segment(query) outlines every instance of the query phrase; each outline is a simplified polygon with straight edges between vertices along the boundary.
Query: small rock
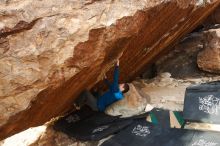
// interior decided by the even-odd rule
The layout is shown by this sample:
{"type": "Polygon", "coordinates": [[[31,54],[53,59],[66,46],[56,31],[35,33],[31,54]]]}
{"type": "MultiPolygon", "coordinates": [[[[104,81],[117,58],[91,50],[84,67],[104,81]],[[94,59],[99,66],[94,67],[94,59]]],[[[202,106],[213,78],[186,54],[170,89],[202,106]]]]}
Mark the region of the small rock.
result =
{"type": "Polygon", "coordinates": [[[197,61],[199,68],[205,71],[207,71],[213,73],[220,73],[220,29],[211,29],[213,30],[209,30],[205,35],[204,48],[204,50],[198,54],[197,61]]]}

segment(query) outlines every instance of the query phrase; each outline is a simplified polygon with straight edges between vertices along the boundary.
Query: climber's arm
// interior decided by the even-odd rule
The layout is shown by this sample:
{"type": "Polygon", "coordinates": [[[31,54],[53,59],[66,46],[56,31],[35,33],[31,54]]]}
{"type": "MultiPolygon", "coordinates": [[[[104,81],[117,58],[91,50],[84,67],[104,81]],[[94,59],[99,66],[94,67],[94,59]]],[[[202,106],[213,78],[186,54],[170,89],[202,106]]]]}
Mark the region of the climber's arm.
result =
{"type": "Polygon", "coordinates": [[[119,87],[118,88],[119,84],[118,86],[119,80],[119,60],[118,60],[115,66],[114,72],[114,76],[113,83],[114,89],[118,89],[119,87]]]}

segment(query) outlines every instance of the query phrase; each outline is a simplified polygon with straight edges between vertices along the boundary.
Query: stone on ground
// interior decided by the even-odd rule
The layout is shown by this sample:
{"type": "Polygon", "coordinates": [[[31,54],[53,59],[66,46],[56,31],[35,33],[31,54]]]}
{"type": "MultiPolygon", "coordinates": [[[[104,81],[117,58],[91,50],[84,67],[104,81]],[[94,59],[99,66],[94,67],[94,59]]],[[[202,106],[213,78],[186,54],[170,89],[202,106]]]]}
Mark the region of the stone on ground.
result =
{"type": "Polygon", "coordinates": [[[205,34],[204,49],[204,50],[199,53],[198,56],[197,60],[199,68],[203,69],[201,70],[207,71],[213,73],[220,73],[220,29],[210,29],[212,30],[208,30],[205,34]]]}

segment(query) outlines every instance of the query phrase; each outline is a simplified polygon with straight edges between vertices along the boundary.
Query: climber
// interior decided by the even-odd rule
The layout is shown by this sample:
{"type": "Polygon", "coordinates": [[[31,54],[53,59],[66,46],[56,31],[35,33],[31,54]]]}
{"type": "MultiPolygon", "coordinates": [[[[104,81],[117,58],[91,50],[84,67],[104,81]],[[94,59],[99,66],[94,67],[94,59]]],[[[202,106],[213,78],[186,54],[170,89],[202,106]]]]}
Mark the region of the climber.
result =
{"type": "Polygon", "coordinates": [[[80,103],[84,103],[89,106],[94,110],[99,111],[104,111],[107,106],[117,101],[122,99],[124,97],[123,94],[129,91],[129,86],[127,83],[119,84],[119,60],[118,60],[115,66],[114,73],[113,83],[111,83],[107,80],[106,75],[104,80],[107,85],[109,89],[109,90],[102,95],[97,97],[97,98],[92,94],[88,91],[87,90],[82,93],[80,97],[76,100],[76,105],[80,106],[80,103]]]}

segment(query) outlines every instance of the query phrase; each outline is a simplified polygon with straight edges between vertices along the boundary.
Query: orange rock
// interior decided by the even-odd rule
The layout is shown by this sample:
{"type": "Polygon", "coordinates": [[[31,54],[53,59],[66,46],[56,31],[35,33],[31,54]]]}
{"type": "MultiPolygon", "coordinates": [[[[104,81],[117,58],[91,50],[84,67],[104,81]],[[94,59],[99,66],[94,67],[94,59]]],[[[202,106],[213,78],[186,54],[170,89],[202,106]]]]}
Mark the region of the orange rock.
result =
{"type": "Polygon", "coordinates": [[[204,50],[199,53],[197,59],[197,61],[199,68],[205,71],[211,72],[214,73],[220,73],[220,29],[210,29],[205,35],[204,46],[204,50]]]}

